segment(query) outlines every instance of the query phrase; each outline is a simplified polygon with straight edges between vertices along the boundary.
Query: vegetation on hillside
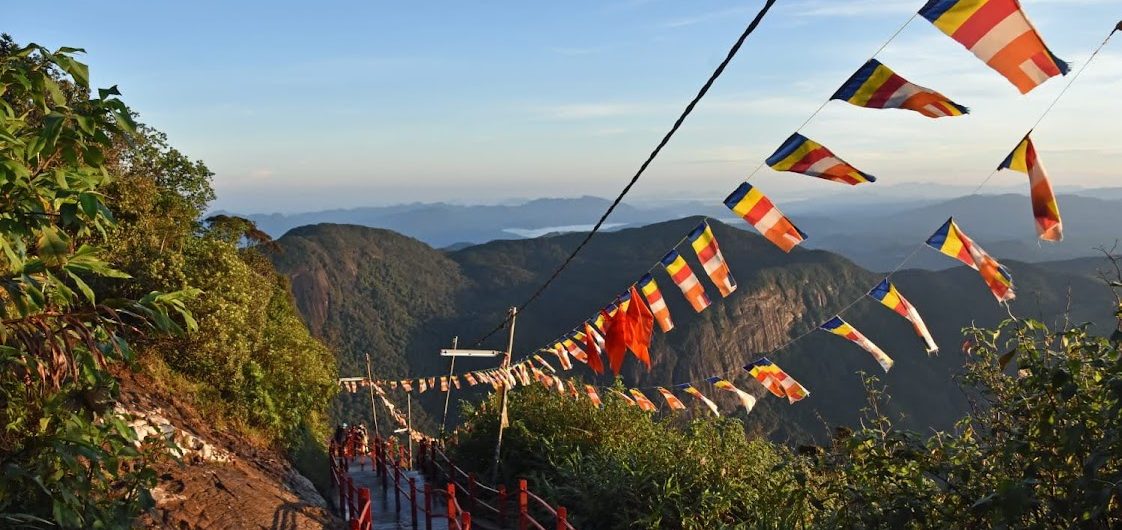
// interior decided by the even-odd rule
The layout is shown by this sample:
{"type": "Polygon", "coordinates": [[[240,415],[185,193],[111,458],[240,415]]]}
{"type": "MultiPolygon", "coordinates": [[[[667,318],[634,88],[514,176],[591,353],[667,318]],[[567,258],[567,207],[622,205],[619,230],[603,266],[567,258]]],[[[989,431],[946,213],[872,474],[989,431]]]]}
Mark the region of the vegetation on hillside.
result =
{"type": "Polygon", "coordinates": [[[0,41],[0,256],[4,270],[0,306],[0,511],[0,527],[15,524],[72,528],[123,527],[152,502],[148,490],[156,480],[150,464],[165,453],[159,445],[141,444],[113,406],[118,389],[113,370],[147,366],[164,384],[194,395],[195,403],[216,421],[272,446],[315,457],[327,433],[326,408],[336,390],[332,352],[310,335],[297,314],[286,282],[257,248],[266,243],[247,221],[227,218],[198,221],[213,195],[209,169],[172,148],[163,133],[139,124],[114,87],[90,96],[88,68],[75,58],[81,50],[18,46],[5,35],[0,41]]]}
{"type": "MultiPolygon", "coordinates": [[[[516,391],[511,400],[511,426],[504,436],[502,473],[507,477],[529,476],[533,488],[555,503],[571,507],[570,517],[576,528],[1112,528],[1122,524],[1122,361],[1118,344],[1088,334],[1083,326],[1051,332],[1041,322],[1005,322],[996,329],[968,329],[969,356],[960,383],[972,398],[973,410],[951,430],[924,435],[895,427],[882,408],[888,398],[875,378],[866,378],[867,403],[848,403],[866,416],[859,430],[839,428],[828,445],[799,447],[797,451],[756,438],[746,438],[738,421],[727,419],[688,419],[688,414],[656,417],[609,395],[599,410],[586,399],[572,400],[537,385],[516,391]]],[[[456,461],[488,472],[497,429],[496,399],[470,410],[453,449],[456,461]]],[[[830,399],[820,393],[810,399],[830,399]]]]}

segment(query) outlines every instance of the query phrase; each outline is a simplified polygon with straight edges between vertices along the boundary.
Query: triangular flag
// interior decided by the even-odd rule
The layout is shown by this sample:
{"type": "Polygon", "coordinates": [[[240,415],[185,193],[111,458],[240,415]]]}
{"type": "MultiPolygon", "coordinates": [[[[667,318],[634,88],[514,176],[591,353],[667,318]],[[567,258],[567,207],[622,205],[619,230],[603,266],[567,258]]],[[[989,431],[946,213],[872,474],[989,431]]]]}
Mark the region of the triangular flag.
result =
{"type": "Polygon", "coordinates": [[[875,181],[876,178],[857,169],[846,162],[822,145],[798,133],[794,133],[765,161],[769,166],[778,171],[793,172],[851,185],[875,181]]]}
{"type": "Polygon", "coordinates": [[[737,285],[721,252],[715,236],[707,222],[703,222],[689,234],[688,238],[704,270],[715,285],[723,297],[727,297],[736,289],[737,285]]]}
{"type": "Polygon", "coordinates": [[[713,377],[707,380],[717,388],[735,393],[740,400],[742,405],[749,414],[753,408],[756,402],[755,397],[748,393],[735,387],[731,382],[718,377],[713,377]]]}
{"type": "Polygon", "coordinates": [[[603,340],[589,322],[585,322],[585,350],[588,356],[588,366],[596,373],[601,375],[604,371],[604,367],[601,358],[601,352],[603,340]]]}
{"type": "Polygon", "coordinates": [[[947,255],[955,258],[979,272],[985,282],[999,302],[1006,302],[1014,299],[1015,295],[1012,278],[1007,269],[990,256],[958,227],[952,217],[927,240],[927,245],[947,255]]]}
{"type": "Polygon", "coordinates": [[[631,327],[628,346],[631,350],[646,366],[649,372],[651,368],[651,362],[649,349],[652,337],[654,322],[654,317],[645,304],[635,285],[630,287],[630,302],[627,312],[631,327]]]}
{"type": "Polygon", "coordinates": [[[1043,164],[1037,156],[1035,148],[1030,136],[1026,135],[1018,145],[1002,163],[997,169],[1008,169],[1024,173],[1029,176],[1030,190],[1030,198],[1038,237],[1043,240],[1052,241],[1059,241],[1063,240],[1062,227],[1062,222],[1056,198],[1043,164]]]}
{"type": "Polygon", "coordinates": [[[715,417],[719,417],[720,415],[717,405],[705,396],[697,389],[690,384],[679,385],[682,390],[692,395],[708,407],[715,417]]]}
{"type": "Polygon", "coordinates": [[[670,391],[668,389],[661,387],[657,387],[657,391],[661,394],[666,401],[671,410],[682,410],[686,409],[685,405],[670,391]]]}
{"type": "Polygon", "coordinates": [[[635,403],[639,406],[641,410],[651,412],[657,410],[657,407],[639,390],[634,388],[629,390],[635,400],[635,403]]]}
{"type": "Polygon", "coordinates": [[[885,372],[889,371],[895,362],[877,346],[839,316],[836,316],[820,326],[821,329],[845,338],[860,346],[872,355],[885,372]]]}
{"type": "Polygon", "coordinates": [[[918,312],[910,302],[904,297],[886,277],[868,293],[869,296],[908,320],[913,326],[916,332],[925,343],[927,353],[931,354],[938,351],[938,347],[918,312]]]}
{"type": "Polygon", "coordinates": [[[968,109],[955,103],[936,91],[911,83],[883,64],[875,59],[870,59],[847,80],[830,99],[845,101],[860,107],[880,109],[905,109],[917,112],[927,117],[934,118],[959,116],[968,113],[968,109]]]}

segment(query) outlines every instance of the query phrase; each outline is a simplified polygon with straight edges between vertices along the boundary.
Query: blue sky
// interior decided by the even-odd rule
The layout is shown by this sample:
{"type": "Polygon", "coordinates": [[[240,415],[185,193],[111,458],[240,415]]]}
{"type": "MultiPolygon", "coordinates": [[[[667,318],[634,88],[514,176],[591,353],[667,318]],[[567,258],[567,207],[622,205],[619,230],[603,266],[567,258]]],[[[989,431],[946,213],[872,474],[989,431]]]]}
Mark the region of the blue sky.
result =
{"type": "MultiPolygon", "coordinates": [[[[168,133],[174,145],[213,168],[219,197],[214,207],[244,212],[297,211],[414,201],[495,202],[524,197],[616,194],[719,61],[763,0],[722,1],[624,0],[549,2],[228,2],[76,1],[54,2],[49,16],[33,1],[6,6],[3,28],[19,41],[84,47],[97,86],[117,84],[143,121],[168,133]]],[[[781,0],[633,193],[636,200],[687,197],[719,201],[780,144],[822,101],[922,4],[924,0],[781,0]]],[[[1026,96],[924,20],[917,18],[878,58],[913,82],[938,90],[974,111],[968,118],[929,120],[904,111],[874,111],[832,102],[803,132],[881,180],[872,186],[911,185],[919,196],[938,184],[975,185],[997,165],[1068,80],[1055,78],[1026,96]]],[[[1122,36],[1117,35],[1033,135],[1056,186],[1114,186],[1122,179],[1122,36]]],[[[1053,51],[1078,69],[1122,14],[1120,0],[1025,0],[1021,2],[1053,51]]],[[[807,177],[765,169],[752,181],[778,200],[862,191],[807,177]]],[[[993,186],[1020,185],[1025,176],[1012,173],[994,178],[993,186]]]]}

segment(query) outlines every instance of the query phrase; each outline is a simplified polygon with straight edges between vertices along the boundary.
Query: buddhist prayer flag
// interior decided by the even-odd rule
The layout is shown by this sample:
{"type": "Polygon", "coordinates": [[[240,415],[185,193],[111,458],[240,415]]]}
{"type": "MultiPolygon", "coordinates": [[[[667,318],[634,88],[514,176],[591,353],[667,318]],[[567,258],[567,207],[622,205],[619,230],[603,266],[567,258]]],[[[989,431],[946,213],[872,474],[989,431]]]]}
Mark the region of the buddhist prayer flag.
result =
{"type": "Polygon", "coordinates": [[[601,353],[604,346],[604,340],[596,330],[592,326],[589,322],[585,322],[585,348],[589,360],[588,365],[595,373],[601,374],[605,371],[601,357],[601,353]]]}
{"type": "Polygon", "coordinates": [[[1061,241],[1063,237],[1062,232],[1062,223],[1056,199],[1042,162],[1038,158],[1031,137],[1027,135],[1002,163],[997,169],[1009,169],[1026,173],[1029,177],[1031,202],[1037,233],[1040,239],[1050,241],[1061,241]]]}
{"type": "Polygon", "coordinates": [[[576,358],[579,362],[587,364],[588,358],[584,351],[578,346],[580,331],[564,339],[562,343],[570,357],[576,358]]]}
{"type": "Polygon", "coordinates": [[[670,316],[670,312],[655,280],[651,274],[647,273],[639,280],[638,284],[661,330],[666,333],[673,329],[674,326],[670,316]]]}
{"type": "Polygon", "coordinates": [[[778,171],[785,171],[803,174],[827,180],[853,185],[868,182],[875,182],[876,178],[858,170],[841,159],[824,146],[798,133],[793,133],[766,161],[767,165],[778,171]]]}
{"type": "Polygon", "coordinates": [[[689,383],[678,386],[684,391],[692,395],[708,407],[714,415],[718,417],[720,416],[718,408],[716,404],[705,396],[698,390],[689,383]]]}
{"type": "Polygon", "coordinates": [[[412,385],[410,380],[402,380],[401,383],[402,389],[406,392],[412,392],[412,385]]]}
{"type": "Polygon", "coordinates": [[[471,372],[464,374],[464,377],[470,386],[473,386],[478,384],[478,382],[471,372]]]}
{"type": "Polygon", "coordinates": [[[847,80],[831,98],[844,101],[860,107],[883,109],[905,109],[914,111],[931,118],[936,118],[962,115],[968,113],[968,109],[955,103],[936,91],[911,83],[877,60],[871,59],[847,80]]]}
{"type": "Polygon", "coordinates": [[[428,380],[428,385],[431,389],[436,387],[436,378],[434,377],[429,377],[428,380]]]}
{"type": "Polygon", "coordinates": [[[748,364],[744,368],[766,388],[778,397],[786,397],[791,405],[809,396],[809,391],[788,374],[765,357],[748,364]]]}
{"type": "Polygon", "coordinates": [[[663,397],[672,411],[673,410],[685,410],[686,408],[684,404],[670,391],[662,387],[658,387],[657,390],[663,397]]]}
{"type": "Polygon", "coordinates": [[[557,342],[554,346],[552,351],[558,359],[562,370],[572,370],[572,365],[568,353],[561,342],[557,342]]]}
{"type": "Polygon", "coordinates": [[[756,188],[745,181],[723,201],[727,207],[754,227],[766,238],[785,252],[790,252],[792,248],[805,240],[808,236],[792,224],[773,203],[756,188]]]}
{"type": "Polygon", "coordinates": [[[537,361],[541,364],[543,368],[547,369],[549,372],[556,373],[557,371],[538,354],[533,355],[533,359],[537,361]]]}
{"type": "Polygon", "coordinates": [[[671,250],[661,259],[661,263],[671,278],[679,288],[696,312],[700,312],[707,308],[711,303],[702,286],[688,264],[676,250],[671,250]]]}
{"type": "Polygon", "coordinates": [[[886,278],[867,293],[869,296],[908,320],[913,326],[917,334],[925,342],[927,354],[938,352],[938,348],[924,322],[918,312],[910,302],[902,296],[890,280],[886,278]]]}
{"type": "Polygon", "coordinates": [[[420,378],[418,379],[419,389],[419,393],[423,393],[427,391],[428,387],[428,385],[425,379],[424,378],[420,378]]]}
{"type": "Polygon", "coordinates": [[[930,0],[919,10],[919,15],[927,19],[943,32],[967,48],[980,59],[1015,85],[1023,95],[1050,78],[1068,73],[1068,65],[1049,50],[1021,8],[1017,0],[930,0]]]}
{"type": "Polygon", "coordinates": [[[637,404],[635,400],[627,395],[615,389],[611,389],[610,391],[627,402],[631,405],[636,406],[637,404]]]}
{"type": "Polygon", "coordinates": [[[446,376],[441,376],[440,379],[440,391],[443,392],[447,392],[449,388],[449,384],[448,380],[446,376]]]}
{"type": "Polygon", "coordinates": [[[640,390],[634,388],[629,390],[634,398],[635,402],[641,410],[650,412],[658,409],[640,390]]]}
{"type": "Polygon", "coordinates": [[[627,317],[626,311],[618,310],[605,321],[605,350],[612,372],[619,375],[625,357],[631,329],[631,323],[627,317]]]}
{"type": "Polygon", "coordinates": [[[576,387],[572,380],[568,380],[566,381],[571,397],[576,400],[579,396],[579,392],[576,387]]]}
{"type": "Polygon", "coordinates": [[[600,407],[602,404],[600,397],[598,395],[594,386],[587,384],[583,386],[585,386],[585,393],[595,406],[600,407]]]}
{"type": "Polygon", "coordinates": [[[822,330],[827,331],[850,340],[869,352],[885,371],[888,372],[895,362],[878,347],[853,327],[838,316],[836,316],[820,326],[822,330]]]}
{"type": "Polygon", "coordinates": [[[530,372],[525,363],[521,363],[516,366],[516,373],[518,377],[519,381],[523,386],[527,386],[531,384],[532,380],[530,372]]]}
{"type": "Polygon", "coordinates": [[[461,385],[460,383],[459,376],[454,376],[450,379],[453,385],[457,390],[461,389],[461,385]]]}
{"type": "Polygon", "coordinates": [[[634,283],[630,288],[630,303],[628,307],[627,314],[632,329],[628,335],[628,346],[638,359],[644,363],[649,371],[651,367],[651,362],[649,349],[652,338],[654,323],[654,317],[643,301],[634,283]]]}
{"type": "Polygon", "coordinates": [[[927,241],[927,245],[947,255],[955,258],[979,272],[985,282],[999,302],[1006,302],[1014,299],[1015,295],[1011,276],[1008,271],[974,242],[958,227],[953,218],[949,218],[947,222],[936,231],[927,241]]]}
{"type": "Polygon", "coordinates": [[[391,389],[396,389],[398,385],[398,381],[391,381],[389,382],[389,386],[391,389]]]}
{"type": "Polygon", "coordinates": [[[703,222],[687,236],[703,268],[712,281],[717,287],[723,297],[727,297],[736,289],[737,285],[721,252],[719,246],[711,229],[707,222],[703,222]]]}
{"type": "Polygon", "coordinates": [[[712,377],[707,380],[717,388],[731,392],[736,394],[740,400],[747,413],[750,413],[756,402],[755,397],[748,393],[736,387],[730,382],[718,377],[712,377]]]}

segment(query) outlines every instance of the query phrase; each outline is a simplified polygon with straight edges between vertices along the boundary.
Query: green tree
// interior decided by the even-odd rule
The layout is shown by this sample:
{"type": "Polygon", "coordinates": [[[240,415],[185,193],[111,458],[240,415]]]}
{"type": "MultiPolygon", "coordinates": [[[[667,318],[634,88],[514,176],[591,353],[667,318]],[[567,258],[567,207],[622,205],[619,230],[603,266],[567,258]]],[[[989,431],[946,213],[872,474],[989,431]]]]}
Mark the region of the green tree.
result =
{"type": "Polygon", "coordinates": [[[111,407],[117,384],[107,370],[112,363],[134,359],[128,340],[149,325],[165,331],[181,330],[171,315],[178,314],[190,330],[195,324],[184,304],[197,292],[187,289],[165,294],[151,292],[135,299],[102,299],[95,295],[90,283],[99,279],[128,277],[103,260],[101,248],[86,242],[95,234],[104,233],[114,222],[102,192],[112,179],[105,165],[106,151],[112,147],[112,138],[129,134],[135,129],[129,112],[115,88],[99,90],[97,97],[89,97],[88,68],[74,58],[78,49],[63,48],[54,52],[33,44],[19,48],[6,37],[0,41],[0,199],[0,283],[0,425],[0,523],[92,528],[125,526],[150,500],[147,489],[155,478],[147,465],[154,454],[138,444],[135,434],[111,407]]]}

